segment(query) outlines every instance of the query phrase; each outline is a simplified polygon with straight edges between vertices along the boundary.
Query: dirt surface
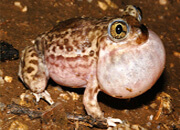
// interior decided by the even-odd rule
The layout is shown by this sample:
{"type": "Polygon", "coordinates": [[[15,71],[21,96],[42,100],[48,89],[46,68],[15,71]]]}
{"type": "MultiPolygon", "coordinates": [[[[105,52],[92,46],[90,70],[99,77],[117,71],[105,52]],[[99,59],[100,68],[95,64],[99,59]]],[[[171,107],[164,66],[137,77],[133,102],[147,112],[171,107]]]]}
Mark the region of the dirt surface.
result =
{"type": "MultiPolygon", "coordinates": [[[[162,40],[166,49],[167,58],[166,67],[162,75],[153,88],[142,95],[132,99],[128,100],[115,99],[103,93],[99,93],[98,100],[101,108],[107,117],[109,116],[119,118],[127,121],[131,124],[137,124],[148,129],[180,129],[180,0],[161,0],[168,3],[160,3],[159,0],[146,0],[148,1],[140,0],[113,0],[116,6],[110,6],[114,4],[109,5],[103,0],[98,0],[106,4],[107,8],[101,7],[98,5],[98,1],[94,0],[20,0],[16,1],[12,0],[0,0],[0,39],[13,45],[20,53],[27,46],[32,44],[31,40],[35,39],[37,35],[46,31],[53,27],[57,22],[70,18],[82,16],[91,17],[118,16],[120,12],[125,6],[130,4],[135,5],[141,8],[143,13],[143,23],[158,34],[162,40]],[[20,1],[20,5],[16,4],[20,1]]],[[[12,130],[18,128],[35,130],[40,129],[72,129],[76,128],[83,129],[90,129],[89,127],[67,121],[67,118],[62,118],[58,121],[53,120],[47,123],[43,123],[41,119],[35,119],[31,120],[27,115],[15,115],[7,113],[7,105],[13,102],[30,108],[36,110],[47,110],[50,106],[43,100],[36,104],[34,98],[17,77],[19,60],[14,60],[12,61],[0,62],[0,77],[6,78],[9,80],[2,82],[1,80],[0,89],[0,130],[12,130]],[[29,94],[24,100],[21,99],[23,93],[29,94]],[[13,77],[12,82],[6,76],[13,77]]],[[[52,81],[50,81],[47,89],[55,102],[61,102],[66,112],[85,115],[86,114],[82,103],[83,89],[62,88],[52,81]],[[77,99],[72,96],[75,95],[77,99]]]]}

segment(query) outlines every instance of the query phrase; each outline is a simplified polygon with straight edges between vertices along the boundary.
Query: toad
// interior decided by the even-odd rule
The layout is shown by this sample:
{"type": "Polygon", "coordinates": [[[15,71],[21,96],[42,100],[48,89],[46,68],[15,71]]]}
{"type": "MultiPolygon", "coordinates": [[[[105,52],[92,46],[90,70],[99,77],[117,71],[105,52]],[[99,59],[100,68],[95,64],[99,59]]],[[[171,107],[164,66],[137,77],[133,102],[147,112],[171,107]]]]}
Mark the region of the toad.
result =
{"type": "MultiPolygon", "coordinates": [[[[88,114],[95,118],[104,119],[104,116],[98,104],[97,99],[98,92],[101,91],[113,97],[123,99],[132,98],[142,94],[151,88],[158,79],[163,71],[165,64],[165,50],[162,42],[156,34],[141,23],[141,11],[134,6],[130,5],[124,11],[120,17],[105,17],[101,19],[91,18],[75,18],[67,20],[61,22],[49,31],[44,33],[37,37],[33,45],[26,47],[22,52],[21,61],[19,67],[19,76],[26,86],[32,91],[36,98],[37,102],[43,97],[50,104],[54,103],[49,93],[45,90],[49,78],[52,78],[57,83],[64,86],[78,88],[84,87],[85,89],[83,99],[83,103],[88,114]]],[[[118,121],[109,118],[110,121],[118,121]]],[[[112,122],[109,125],[114,125],[112,122]]]]}

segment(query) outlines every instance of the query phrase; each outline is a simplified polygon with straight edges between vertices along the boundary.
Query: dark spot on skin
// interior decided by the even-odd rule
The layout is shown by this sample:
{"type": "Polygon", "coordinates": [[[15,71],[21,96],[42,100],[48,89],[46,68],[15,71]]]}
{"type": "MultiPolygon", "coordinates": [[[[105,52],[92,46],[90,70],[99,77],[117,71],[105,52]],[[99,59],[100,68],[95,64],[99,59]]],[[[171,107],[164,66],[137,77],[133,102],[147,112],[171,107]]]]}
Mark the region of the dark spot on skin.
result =
{"type": "Polygon", "coordinates": [[[104,36],[105,37],[101,37],[99,41],[99,43],[101,43],[105,41],[106,37],[104,36]]]}
{"type": "Polygon", "coordinates": [[[64,45],[67,45],[69,41],[68,39],[64,39],[64,45]]]}
{"type": "Polygon", "coordinates": [[[102,48],[104,51],[107,46],[107,44],[106,44],[105,45],[104,44],[102,48]]]}
{"type": "Polygon", "coordinates": [[[35,52],[31,54],[31,57],[35,57],[33,56],[37,57],[38,56],[37,53],[35,53],[35,52]]]}
{"type": "Polygon", "coordinates": [[[54,53],[56,49],[56,46],[54,46],[52,50],[54,53]]]}
{"type": "Polygon", "coordinates": [[[75,74],[78,78],[80,75],[80,73],[75,74]]]}
{"type": "Polygon", "coordinates": [[[41,41],[42,46],[45,42],[45,39],[43,37],[41,40],[41,41]]]}
{"type": "Polygon", "coordinates": [[[82,48],[82,53],[85,53],[86,49],[85,51],[85,48],[82,48]]]}
{"type": "Polygon", "coordinates": [[[82,34],[82,30],[78,30],[75,32],[77,36],[81,36],[82,34]]]}
{"type": "Polygon", "coordinates": [[[93,100],[94,98],[94,94],[97,94],[99,90],[99,88],[97,87],[95,88],[91,88],[88,90],[90,94],[89,97],[90,100],[93,100]]]}
{"type": "Polygon", "coordinates": [[[52,59],[55,59],[55,56],[51,54],[49,57],[52,59]]]}
{"type": "Polygon", "coordinates": [[[30,60],[29,63],[31,63],[35,65],[39,64],[38,63],[38,61],[36,60],[30,60]]]}
{"type": "Polygon", "coordinates": [[[34,49],[32,48],[28,50],[28,53],[32,52],[34,49]]]}
{"type": "Polygon", "coordinates": [[[78,41],[77,40],[73,40],[73,45],[79,49],[78,46],[78,41]]]}
{"type": "Polygon", "coordinates": [[[96,56],[99,56],[99,49],[96,53],[96,56]]]}
{"type": "Polygon", "coordinates": [[[58,38],[60,37],[60,34],[56,34],[55,37],[58,38]]]}
{"type": "Polygon", "coordinates": [[[39,44],[39,40],[36,40],[35,43],[36,45],[39,44]]]}
{"type": "Polygon", "coordinates": [[[58,40],[54,43],[57,45],[59,45],[60,40],[58,40]]]}
{"type": "Polygon", "coordinates": [[[85,31],[87,35],[91,30],[91,28],[87,27],[89,28],[85,28],[87,29],[85,31]]]}
{"type": "Polygon", "coordinates": [[[57,64],[54,65],[58,68],[60,66],[57,64]]]}
{"type": "Polygon", "coordinates": [[[47,44],[46,47],[47,50],[51,45],[52,44],[47,44]]]}
{"type": "Polygon", "coordinates": [[[57,55],[57,60],[63,60],[65,58],[61,55],[59,55],[58,57],[57,55]]]}
{"type": "Polygon", "coordinates": [[[89,98],[91,100],[93,100],[94,96],[94,94],[93,90],[94,92],[93,88],[90,88],[89,91],[89,95],[90,93],[89,98]]]}
{"type": "Polygon", "coordinates": [[[85,42],[84,44],[83,42],[83,47],[89,47],[87,48],[91,47],[91,42],[85,42]]]}
{"type": "Polygon", "coordinates": [[[96,89],[95,88],[94,93],[98,93],[99,89],[97,86],[96,89]]]}
{"type": "Polygon", "coordinates": [[[81,41],[85,41],[85,40],[87,36],[86,35],[82,35],[80,36],[79,36],[81,41]]]}
{"type": "Polygon", "coordinates": [[[44,44],[46,47],[47,43],[47,40],[45,40],[44,44]]]}
{"type": "Polygon", "coordinates": [[[107,30],[107,26],[104,26],[103,28],[103,32],[105,30],[107,30]]]}
{"type": "Polygon", "coordinates": [[[89,56],[93,56],[94,55],[94,51],[92,49],[89,53],[89,56]]]}
{"type": "Polygon", "coordinates": [[[68,33],[68,31],[66,31],[65,34],[66,36],[68,33]]]}
{"type": "Polygon", "coordinates": [[[63,38],[67,35],[64,34],[61,34],[60,37],[63,38]]]}
{"type": "Polygon", "coordinates": [[[104,36],[100,38],[96,45],[98,48],[100,44],[103,45],[104,46],[101,46],[103,50],[105,49],[107,45],[105,41],[107,37],[105,36],[104,36]],[[100,43],[105,43],[103,44],[100,43]],[[98,44],[98,45],[97,46],[97,44],[98,44]]]}
{"type": "Polygon", "coordinates": [[[88,61],[89,57],[88,55],[83,55],[83,57],[82,58],[87,61],[88,61]]]}
{"type": "Polygon", "coordinates": [[[95,26],[93,30],[95,31],[99,29],[99,26],[95,26]]]}
{"type": "Polygon", "coordinates": [[[71,46],[66,46],[66,50],[69,52],[73,50],[73,47],[71,46]]]}
{"type": "Polygon", "coordinates": [[[64,49],[63,45],[59,45],[59,49],[63,50],[64,49]]]}
{"type": "Polygon", "coordinates": [[[96,46],[98,49],[99,45],[99,42],[96,42],[96,46]]]}
{"type": "Polygon", "coordinates": [[[30,72],[34,71],[34,68],[30,67],[27,68],[27,73],[32,73],[30,72]]]}
{"type": "Polygon", "coordinates": [[[63,63],[61,66],[62,70],[68,69],[67,68],[63,63]]]}
{"type": "Polygon", "coordinates": [[[76,32],[77,31],[72,31],[71,34],[72,37],[76,32]]]}
{"type": "Polygon", "coordinates": [[[21,61],[21,67],[24,68],[25,66],[25,61],[23,61],[25,60],[21,61]]]}
{"type": "Polygon", "coordinates": [[[130,92],[132,92],[132,89],[128,88],[125,89],[128,90],[130,92]]]}
{"type": "Polygon", "coordinates": [[[53,35],[48,35],[48,38],[51,42],[53,38],[53,35]]]}
{"type": "MultiPolygon", "coordinates": [[[[91,108],[95,107],[95,105],[90,103],[89,106],[91,108]]],[[[92,112],[91,115],[96,115],[96,112],[92,112]]]]}
{"type": "Polygon", "coordinates": [[[101,32],[99,31],[96,32],[96,37],[99,37],[101,34],[101,32]]]}
{"type": "Polygon", "coordinates": [[[68,34],[67,30],[64,34],[60,34],[60,37],[63,38],[68,34]]]}

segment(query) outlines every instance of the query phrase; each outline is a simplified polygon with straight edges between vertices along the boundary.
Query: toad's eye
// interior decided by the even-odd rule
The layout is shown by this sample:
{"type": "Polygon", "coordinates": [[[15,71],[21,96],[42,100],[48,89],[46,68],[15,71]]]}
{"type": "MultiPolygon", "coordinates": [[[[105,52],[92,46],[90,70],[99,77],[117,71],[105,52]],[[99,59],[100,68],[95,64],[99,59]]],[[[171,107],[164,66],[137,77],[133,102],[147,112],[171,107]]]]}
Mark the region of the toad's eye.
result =
{"type": "Polygon", "coordinates": [[[117,19],[115,20],[109,24],[108,29],[108,33],[110,37],[116,40],[120,40],[124,39],[127,35],[129,31],[129,27],[127,23],[124,21],[120,19],[117,19]]]}

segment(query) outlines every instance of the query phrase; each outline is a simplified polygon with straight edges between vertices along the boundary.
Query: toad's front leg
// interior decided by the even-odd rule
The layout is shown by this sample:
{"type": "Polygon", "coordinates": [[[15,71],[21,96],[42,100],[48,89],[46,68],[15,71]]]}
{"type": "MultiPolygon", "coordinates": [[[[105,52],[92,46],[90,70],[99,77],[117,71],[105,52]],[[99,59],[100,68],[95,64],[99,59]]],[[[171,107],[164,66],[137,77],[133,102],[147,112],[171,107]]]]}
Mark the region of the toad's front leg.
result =
{"type": "Polygon", "coordinates": [[[104,118],[104,115],[100,108],[98,103],[97,100],[97,96],[100,90],[99,86],[98,88],[98,83],[96,78],[97,77],[92,75],[91,74],[90,79],[85,90],[83,99],[83,103],[85,107],[87,114],[92,116],[93,117],[97,119],[101,119],[100,120],[106,119],[107,121],[108,126],[116,126],[115,122],[116,123],[121,123],[123,122],[119,119],[108,117],[109,118],[104,118]]]}
{"type": "Polygon", "coordinates": [[[54,103],[52,99],[51,98],[50,94],[46,91],[45,90],[49,76],[48,70],[45,63],[43,54],[36,49],[35,45],[31,46],[29,46],[22,51],[22,56],[21,61],[19,67],[19,72],[18,74],[20,78],[28,88],[30,88],[34,95],[35,95],[37,103],[40,99],[40,98],[44,98],[48,103],[52,105],[54,103]]]}
{"type": "Polygon", "coordinates": [[[90,78],[90,79],[85,90],[83,99],[83,103],[85,107],[87,114],[92,116],[92,117],[101,119],[105,116],[103,116],[103,112],[101,110],[97,101],[97,97],[98,93],[100,90],[98,86],[98,85],[97,81],[96,76],[91,75],[90,78]]]}

